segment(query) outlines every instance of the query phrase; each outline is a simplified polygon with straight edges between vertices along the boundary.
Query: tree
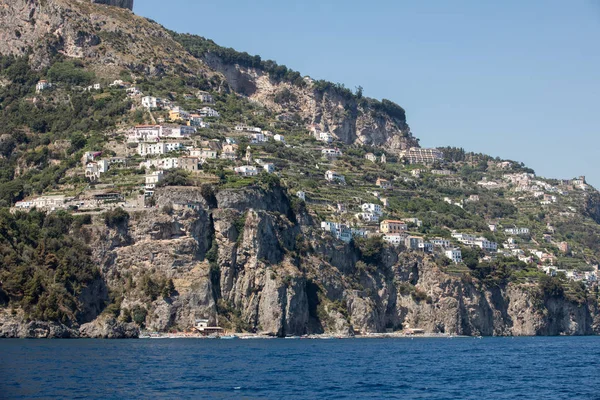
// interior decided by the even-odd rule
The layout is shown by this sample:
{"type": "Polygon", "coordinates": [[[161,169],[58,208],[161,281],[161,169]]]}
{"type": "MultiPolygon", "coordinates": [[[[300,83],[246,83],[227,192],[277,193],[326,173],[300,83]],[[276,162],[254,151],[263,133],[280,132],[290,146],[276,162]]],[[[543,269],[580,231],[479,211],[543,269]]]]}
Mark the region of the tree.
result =
{"type": "Polygon", "coordinates": [[[172,279],[169,279],[165,285],[161,293],[163,298],[170,298],[175,292],[175,287],[172,279]]]}

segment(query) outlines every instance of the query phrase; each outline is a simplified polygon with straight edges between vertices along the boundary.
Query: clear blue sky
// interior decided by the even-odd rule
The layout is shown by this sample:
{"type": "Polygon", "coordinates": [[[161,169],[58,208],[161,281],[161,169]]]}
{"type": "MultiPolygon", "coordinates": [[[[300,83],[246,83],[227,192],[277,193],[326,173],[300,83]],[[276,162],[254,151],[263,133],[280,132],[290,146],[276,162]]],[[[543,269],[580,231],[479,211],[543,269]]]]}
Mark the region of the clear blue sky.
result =
{"type": "Polygon", "coordinates": [[[362,85],[366,96],[391,99],[406,108],[408,122],[423,146],[457,146],[474,151],[524,162],[542,176],[561,178],[586,175],[590,183],[600,188],[600,0],[516,0],[494,1],[468,0],[386,0],[374,1],[308,0],[291,4],[280,0],[235,1],[157,0],[136,0],[135,13],[151,18],[175,31],[193,33],[215,40],[218,44],[274,60],[311,77],[342,83],[351,88],[362,85]]]}

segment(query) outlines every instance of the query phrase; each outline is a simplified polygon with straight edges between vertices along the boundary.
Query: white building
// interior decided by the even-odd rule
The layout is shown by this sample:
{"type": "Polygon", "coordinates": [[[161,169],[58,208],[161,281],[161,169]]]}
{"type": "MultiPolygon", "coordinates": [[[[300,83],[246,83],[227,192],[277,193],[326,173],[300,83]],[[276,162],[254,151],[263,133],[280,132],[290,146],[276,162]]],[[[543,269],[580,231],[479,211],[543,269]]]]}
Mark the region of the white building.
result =
{"type": "Polygon", "coordinates": [[[322,149],[322,156],[328,159],[335,159],[341,156],[343,154],[342,153],[339,149],[335,148],[336,149],[328,148],[326,149],[322,149]]]}
{"type": "Polygon", "coordinates": [[[145,180],[146,183],[145,187],[147,191],[153,190],[155,189],[157,184],[163,180],[164,174],[162,171],[156,171],[148,175],[146,175],[145,180]]]}
{"type": "Polygon", "coordinates": [[[436,239],[431,240],[431,242],[434,246],[438,247],[442,247],[445,248],[450,247],[450,241],[446,239],[438,238],[434,238],[436,239]]]}
{"type": "Polygon", "coordinates": [[[100,173],[98,169],[98,164],[95,162],[91,162],[86,165],[85,172],[85,177],[88,179],[93,182],[97,181],[100,177],[100,173]]]}
{"type": "Polygon", "coordinates": [[[168,152],[166,143],[139,143],[137,149],[137,153],[141,156],[145,157],[151,155],[162,155],[168,152]]]}
{"type": "Polygon", "coordinates": [[[401,158],[405,159],[411,164],[430,164],[436,161],[441,161],[444,157],[443,152],[437,149],[429,148],[420,148],[415,147],[405,150],[401,154],[401,158]]]}
{"type": "Polygon", "coordinates": [[[328,170],[325,174],[325,179],[329,182],[334,182],[345,183],[345,177],[342,175],[334,171],[328,170]]]}
{"type": "Polygon", "coordinates": [[[516,227],[512,228],[509,228],[505,229],[505,233],[507,234],[514,235],[528,235],[530,232],[529,228],[521,228],[516,227]]]}
{"type": "Polygon", "coordinates": [[[275,168],[274,164],[270,163],[266,163],[263,165],[263,169],[268,173],[272,173],[275,172],[275,168]]]}
{"type": "Polygon", "coordinates": [[[372,203],[364,203],[366,204],[362,204],[361,208],[364,213],[371,213],[380,216],[383,214],[382,207],[381,205],[372,203]]]}
{"type": "Polygon", "coordinates": [[[394,246],[399,246],[400,244],[404,244],[405,238],[406,240],[406,235],[402,234],[387,234],[383,236],[383,240],[388,243],[393,245],[394,246]]]}
{"type": "Polygon", "coordinates": [[[162,127],[159,125],[139,125],[133,128],[133,132],[128,135],[128,143],[143,142],[157,142],[160,138],[162,134],[162,127]]]}
{"type": "Polygon", "coordinates": [[[149,109],[156,108],[158,108],[158,100],[156,97],[150,96],[143,96],[141,100],[142,106],[149,109]]]}
{"type": "Polygon", "coordinates": [[[46,210],[51,210],[62,209],[66,208],[66,203],[65,203],[68,199],[63,195],[53,195],[51,196],[43,196],[28,200],[20,201],[15,203],[15,207],[19,209],[27,209],[34,208],[46,210]]]}
{"type": "Polygon", "coordinates": [[[252,133],[249,137],[251,143],[253,144],[264,143],[268,141],[268,138],[262,133],[252,133]]]}
{"type": "Polygon", "coordinates": [[[327,132],[315,132],[314,134],[316,139],[319,141],[326,143],[331,143],[334,141],[334,137],[331,133],[327,132]]]}
{"type": "Polygon", "coordinates": [[[245,166],[237,167],[234,169],[236,173],[242,176],[254,176],[258,175],[258,171],[256,167],[247,165],[245,166]]]}
{"type": "Polygon", "coordinates": [[[275,141],[285,143],[285,139],[284,135],[279,134],[275,134],[273,138],[274,138],[275,141]]]}
{"type": "Polygon", "coordinates": [[[496,242],[492,242],[488,240],[483,237],[477,237],[473,235],[453,232],[452,237],[456,239],[462,243],[466,245],[479,247],[485,251],[494,252],[498,250],[498,245],[496,242]]]}
{"type": "Polygon", "coordinates": [[[462,262],[462,253],[460,249],[451,249],[445,251],[445,255],[450,259],[452,260],[454,264],[458,264],[462,262]]]}
{"type": "Polygon", "coordinates": [[[347,243],[352,240],[352,231],[347,225],[339,223],[333,222],[323,221],[325,222],[321,222],[321,229],[327,232],[330,232],[334,237],[347,243]]]}
{"type": "Polygon", "coordinates": [[[367,153],[365,156],[365,159],[374,163],[377,162],[377,158],[375,154],[371,153],[367,153]]]}
{"type": "Polygon", "coordinates": [[[36,92],[39,93],[51,87],[51,85],[48,81],[44,80],[40,80],[36,85],[36,92]]]}
{"type": "Polygon", "coordinates": [[[199,114],[203,117],[211,117],[216,118],[220,117],[220,114],[215,110],[209,107],[203,107],[203,108],[199,110],[199,114]]]}
{"type": "Polygon", "coordinates": [[[297,197],[303,201],[306,201],[306,193],[303,191],[298,191],[296,194],[297,197]]]}
{"type": "Polygon", "coordinates": [[[367,212],[356,213],[355,217],[360,220],[366,222],[372,222],[374,223],[379,222],[380,215],[368,212],[367,212]]]}
{"type": "Polygon", "coordinates": [[[189,126],[180,125],[178,126],[167,126],[161,127],[162,129],[159,137],[170,138],[180,139],[183,138],[189,138],[192,134],[196,133],[196,128],[189,126]]]}

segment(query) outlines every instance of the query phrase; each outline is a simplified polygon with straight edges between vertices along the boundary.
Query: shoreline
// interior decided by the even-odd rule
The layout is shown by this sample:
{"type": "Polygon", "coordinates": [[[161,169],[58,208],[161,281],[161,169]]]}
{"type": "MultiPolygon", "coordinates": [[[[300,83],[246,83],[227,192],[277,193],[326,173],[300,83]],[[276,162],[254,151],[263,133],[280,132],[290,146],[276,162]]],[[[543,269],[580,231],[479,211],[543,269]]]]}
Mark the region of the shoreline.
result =
{"type": "Polygon", "coordinates": [[[227,334],[219,336],[206,336],[194,333],[170,333],[148,332],[142,332],[137,339],[200,339],[204,340],[213,339],[229,339],[252,340],[268,340],[275,339],[298,340],[307,340],[305,339],[318,340],[347,339],[383,339],[396,338],[400,339],[429,338],[446,338],[450,339],[457,338],[484,338],[481,336],[473,336],[457,335],[437,333],[412,334],[398,333],[373,333],[361,335],[338,335],[318,334],[295,336],[280,337],[264,334],[255,334],[243,333],[227,334]]]}

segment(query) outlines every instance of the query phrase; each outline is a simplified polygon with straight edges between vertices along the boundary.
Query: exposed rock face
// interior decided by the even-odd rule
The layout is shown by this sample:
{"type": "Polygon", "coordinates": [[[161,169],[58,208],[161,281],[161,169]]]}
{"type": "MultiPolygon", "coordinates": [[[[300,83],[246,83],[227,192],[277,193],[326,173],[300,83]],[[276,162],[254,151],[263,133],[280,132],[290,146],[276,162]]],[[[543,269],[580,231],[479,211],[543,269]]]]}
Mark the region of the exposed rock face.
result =
{"type": "Polygon", "coordinates": [[[359,102],[355,99],[348,99],[332,90],[319,91],[315,89],[314,83],[308,78],[306,87],[300,87],[284,82],[277,83],[272,80],[268,74],[256,69],[243,67],[236,65],[226,64],[214,54],[207,54],[204,59],[208,66],[224,75],[233,90],[247,96],[253,100],[278,113],[285,114],[297,114],[308,123],[318,126],[321,130],[331,132],[340,140],[348,144],[365,144],[385,147],[392,151],[400,150],[410,147],[419,146],[418,140],[413,137],[405,119],[394,118],[382,113],[377,112],[369,106],[369,102],[359,102]],[[284,104],[279,104],[275,101],[277,94],[285,90],[297,100],[284,104]]]}
{"type": "Polygon", "coordinates": [[[91,0],[92,3],[101,4],[118,7],[122,8],[126,8],[130,10],[133,10],[133,6],[134,0],[91,0]]]}
{"type": "Polygon", "coordinates": [[[100,7],[87,0],[5,0],[0,3],[0,54],[9,55],[24,55],[31,49],[30,62],[35,69],[48,66],[53,57],[59,53],[68,57],[81,60],[99,76],[116,77],[124,68],[139,74],[154,75],[176,71],[180,74],[207,75],[213,74],[197,60],[191,56],[160,26],[121,8],[132,8],[133,0],[97,0],[98,3],[114,5],[118,7],[100,7]]]}
{"type": "Polygon", "coordinates": [[[114,339],[130,339],[139,337],[139,327],[133,323],[121,323],[111,317],[101,317],[93,322],[81,326],[79,330],[80,333],[80,337],[89,338],[114,339]]]}
{"type": "Polygon", "coordinates": [[[22,314],[18,314],[13,316],[5,313],[0,315],[0,338],[30,338],[34,339],[43,338],[78,338],[79,334],[78,330],[56,322],[34,321],[25,321],[22,314]]]}
{"type": "MultiPolygon", "coordinates": [[[[109,287],[132,286],[125,294],[121,308],[143,307],[147,310],[146,325],[151,330],[190,329],[196,318],[207,318],[228,328],[278,335],[314,333],[348,334],[402,329],[408,326],[422,328],[430,332],[469,335],[580,335],[600,332],[596,305],[575,303],[562,298],[544,298],[536,286],[510,284],[499,287],[488,287],[474,280],[450,276],[442,272],[429,258],[385,248],[378,265],[366,269],[358,265],[359,256],[350,245],[335,242],[310,225],[296,222],[311,219],[294,215],[285,191],[278,187],[271,190],[252,188],[220,191],[212,201],[219,207],[210,207],[197,188],[159,189],[156,194],[158,204],[174,206],[171,216],[155,210],[132,216],[127,232],[114,232],[98,225],[92,233],[95,255],[109,287]],[[146,274],[173,280],[177,291],[169,297],[150,300],[140,287],[146,274]],[[312,249],[309,254],[300,254],[302,242],[312,249]]],[[[81,334],[91,335],[87,327],[81,334]]]]}
{"type": "MultiPolygon", "coordinates": [[[[278,187],[267,190],[254,187],[225,190],[205,198],[197,188],[170,188],[158,189],[155,194],[159,208],[132,215],[127,226],[110,229],[99,219],[86,233],[96,261],[101,268],[104,285],[87,287],[81,297],[89,313],[85,318],[92,319],[101,309],[97,299],[106,295],[108,289],[122,294],[121,317],[128,309],[139,323],[137,314],[142,310],[143,324],[149,329],[159,331],[191,329],[197,318],[208,318],[212,322],[233,330],[257,332],[280,336],[319,333],[349,335],[359,332],[380,332],[416,326],[430,332],[466,335],[582,335],[600,333],[600,315],[594,302],[576,302],[563,298],[544,297],[536,286],[511,283],[490,288],[475,279],[446,275],[428,257],[385,247],[377,265],[365,266],[354,247],[334,240],[313,227],[311,217],[294,215],[285,191],[278,187]],[[176,289],[168,295],[151,291],[170,278],[176,289]]],[[[104,314],[91,323],[71,328],[55,323],[25,321],[22,314],[10,315],[6,312],[0,316],[0,337],[94,337],[109,338],[136,337],[139,332],[133,324],[123,324],[104,314]]]]}

